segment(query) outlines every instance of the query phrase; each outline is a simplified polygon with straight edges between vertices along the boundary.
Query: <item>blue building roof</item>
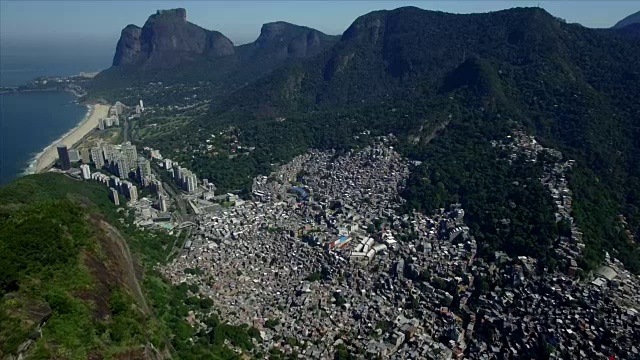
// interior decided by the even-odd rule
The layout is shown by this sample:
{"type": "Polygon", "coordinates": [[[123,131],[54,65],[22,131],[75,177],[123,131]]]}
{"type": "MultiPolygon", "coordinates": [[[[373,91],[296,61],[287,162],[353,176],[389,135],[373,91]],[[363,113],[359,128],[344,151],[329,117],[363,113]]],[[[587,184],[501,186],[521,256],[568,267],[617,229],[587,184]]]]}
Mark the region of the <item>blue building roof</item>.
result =
{"type": "Polygon", "coordinates": [[[308,193],[303,189],[297,186],[293,186],[290,190],[297,192],[302,198],[306,198],[308,197],[308,193]]]}

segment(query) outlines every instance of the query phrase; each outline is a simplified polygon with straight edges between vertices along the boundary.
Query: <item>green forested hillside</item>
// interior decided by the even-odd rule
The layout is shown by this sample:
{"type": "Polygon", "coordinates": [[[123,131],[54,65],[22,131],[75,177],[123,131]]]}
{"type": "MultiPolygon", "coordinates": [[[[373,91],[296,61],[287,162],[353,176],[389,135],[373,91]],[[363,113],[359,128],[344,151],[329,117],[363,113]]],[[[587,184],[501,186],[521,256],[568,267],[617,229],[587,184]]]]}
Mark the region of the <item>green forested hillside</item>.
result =
{"type": "Polygon", "coordinates": [[[0,357],[22,354],[34,359],[165,359],[169,358],[190,359],[236,359],[240,356],[223,344],[225,339],[238,348],[248,350],[253,346],[246,328],[231,326],[219,322],[215,315],[211,316],[208,329],[197,332],[185,320],[189,311],[206,309],[208,305],[193,297],[186,285],[175,287],[166,283],[151,267],[164,261],[174,240],[166,234],[139,230],[133,227],[125,212],[117,211],[107,196],[108,188],[99,183],[81,182],[59,174],[48,173],[23,177],[0,189],[0,315],[0,357]]]}
{"type": "MultiPolygon", "coordinates": [[[[577,162],[570,186],[575,194],[574,217],[583,228],[588,246],[583,266],[592,267],[602,260],[606,248],[636,271],[640,269],[638,246],[624,231],[636,234],[640,231],[639,171],[640,99],[640,42],[612,31],[590,29],[558,20],[540,8],[513,9],[483,14],[458,15],[427,11],[415,8],[373,12],[358,18],[330,51],[292,67],[281,69],[225,98],[214,101],[208,114],[155,145],[188,164],[204,177],[213,179],[221,189],[236,189],[246,185],[253,174],[267,171],[272,163],[286,160],[310,147],[355,147],[365,136],[360,133],[367,129],[373,134],[392,132],[400,136],[399,145],[415,158],[429,157],[430,168],[446,168],[455,159],[463,168],[478,160],[479,154],[466,147],[475,134],[486,134],[479,143],[493,139],[506,131],[506,119],[514,120],[545,145],[559,150],[577,162]],[[191,158],[182,151],[197,148],[214,132],[233,128],[238,144],[256,149],[238,157],[221,143],[214,153],[207,153],[191,158]],[[446,130],[435,140],[452,151],[431,153],[435,148],[422,140],[431,138],[446,124],[454,130],[446,130]]],[[[474,173],[450,174],[437,176],[446,193],[460,196],[466,209],[475,200],[463,196],[460,184],[468,184],[474,173]]],[[[503,170],[478,173],[487,179],[472,186],[474,196],[492,191],[493,179],[503,170]]],[[[536,207],[523,210],[523,230],[532,225],[525,214],[537,212],[536,207]]],[[[503,234],[491,244],[507,244],[513,236],[503,234]]],[[[548,241],[546,231],[525,243],[548,241]]],[[[499,176],[508,179],[526,174],[503,173],[499,176]]],[[[433,205],[423,197],[422,208],[433,205]]],[[[528,254],[528,247],[517,249],[528,254]]],[[[408,199],[417,207],[416,199],[408,199]]]]}

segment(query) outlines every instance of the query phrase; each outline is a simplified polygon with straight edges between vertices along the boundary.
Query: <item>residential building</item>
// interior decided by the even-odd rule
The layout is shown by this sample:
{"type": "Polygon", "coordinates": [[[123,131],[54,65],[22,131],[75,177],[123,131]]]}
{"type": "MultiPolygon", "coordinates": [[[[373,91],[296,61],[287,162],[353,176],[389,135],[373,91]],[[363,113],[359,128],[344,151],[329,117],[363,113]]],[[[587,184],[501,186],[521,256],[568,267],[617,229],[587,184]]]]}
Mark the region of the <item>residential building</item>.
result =
{"type": "Polygon", "coordinates": [[[85,164],[89,164],[90,162],[90,149],[88,148],[82,148],[80,151],[80,157],[83,163],[85,164]]]}
{"type": "Polygon", "coordinates": [[[111,187],[111,192],[110,196],[115,205],[118,206],[120,205],[118,192],[116,189],[112,188],[111,187]]]}
{"type": "Polygon", "coordinates": [[[129,169],[130,169],[125,157],[123,156],[118,156],[114,162],[116,166],[115,172],[120,178],[124,179],[128,178],[129,173],[129,169]]]}
{"type": "Polygon", "coordinates": [[[72,163],[81,161],[80,160],[80,155],[78,150],[74,149],[69,149],[71,150],[68,150],[70,162],[72,163]]]}
{"type": "Polygon", "coordinates": [[[138,160],[137,176],[140,183],[145,187],[149,186],[152,173],[151,172],[151,168],[150,161],[146,159],[143,157],[139,157],[138,160]]]}
{"type": "Polygon", "coordinates": [[[99,147],[92,147],[90,151],[92,160],[95,165],[95,167],[99,169],[105,166],[105,161],[103,153],[101,148],[99,147]]]}
{"type": "Polygon", "coordinates": [[[166,195],[160,193],[158,196],[158,209],[163,212],[166,212],[167,210],[167,206],[166,195]]]}
{"type": "Polygon", "coordinates": [[[69,170],[71,167],[71,163],[68,149],[66,145],[58,145],[57,148],[58,156],[60,160],[61,169],[64,170],[69,170]]]}
{"type": "Polygon", "coordinates": [[[122,153],[126,159],[126,163],[128,167],[127,170],[131,170],[131,169],[136,167],[138,157],[137,155],[137,151],[135,145],[131,144],[130,142],[126,142],[122,147],[122,153]]]}
{"type": "Polygon", "coordinates": [[[83,179],[87,180],[91,179],[91,174],[90,170],[89,165],[85,164],[83,164],[80,166],[82,173],[82,175],[83,179]]]}

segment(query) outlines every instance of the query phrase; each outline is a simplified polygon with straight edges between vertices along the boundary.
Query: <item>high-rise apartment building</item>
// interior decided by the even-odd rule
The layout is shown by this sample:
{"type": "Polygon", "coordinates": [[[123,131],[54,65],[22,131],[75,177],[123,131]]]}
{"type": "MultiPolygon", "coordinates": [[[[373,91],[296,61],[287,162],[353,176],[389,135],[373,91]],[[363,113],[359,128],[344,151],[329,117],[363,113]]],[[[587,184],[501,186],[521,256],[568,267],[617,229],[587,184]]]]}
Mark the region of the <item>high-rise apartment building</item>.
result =
{"type": "Polygon", "coordinates": [[[63,170],[69,170],[71,167],[71,163],[69,153],[69,151],[66,145],[58,145],[57,148],[58,156],[60,160],[61,168],[63,170]]]}
{"type": "Polygon", "coordinates": [[[138,200],[138,198],[137,187],[133,184],[127,181],[128,182],[123,182],[125,194],[130,200],[134,202],[138,200]]]}
{"type": "Polygon", "coordinates": [[[176,165],[174,165],[173,170],[174,180],[179,184],[181,184],[182,178],[182,168],[176,165]]]}
{"type": "Polygon", "coordinates": [[[105,164],[105,161],[102,150],[100,147],[94,147],[90,149],[91,157],[91,158],[97,169],[103,168],[105,164]]]}
{"type": "Polygon", "coordinates": [[[80,151],[80,157],[82,161],[84,164],[88,164],[91,162],[90,157],[90,149],[88,148],[82,148],[80,151]]]}
{"type": "Polygon", "coordinates": [[[159,193],[158,198],[158,209],[162,212],[166,212],[167,210],[167,204],[166,195],[159,193]]]}
{"type": "Polygon", "coordinates": [[[121,179],[125,179],[128,178],[130,168],[125,157],[121,155],[120,156],[116,156],[115,161],[115,167],[116,173],[121,179]]]}
{"type": "Polygon", "coordinates": [[[114,158],[117,153],[117,151],[114,145],[108,144],[103,147],[103,153],[105,161],[106,162],[114,162],[115,160],[114,158]]]}
{"type": "Polygon", "coordinates": [[[112,188],[110,189],[111,191],[110,196],[115,205],[118,206],[120,205],[118,192],[116,189],[112,188]]]}
{"type": "Polygon", "coordinates": [[[78,150],[76,149],[70,149],[69,151],[68,149],[69,158],[71,163],[78,162],[79,162],[80,158],[80,154],[78,150]]]}
{"type": "Polygon", "coordinates": [[[197,188],[197,179],[196,175],[190,172],[186,178],[186,190],[191,193],[191,192],[195,192],[197,188]]]}
{"type": "Polygon", "coordinates": [[[85,164],[81,164],[83,165],[80,165],[81,170],[83,179],[87,180],[91,179],[91,174],[90,170],[89,165],[85,164]]]}
{"type": "Polygon", "coordinates": [[[139,157],[138,160],[137,174],[139,182],[145,187],[149,186],[151,179],[152,174],[151,171],[151,166],[150,161],[143,157],[139,157]]]}
{"type": "Polygon", "coordinates": [[[123,153],[125,160],[126,158],[126,163],[128,166],[128,171],[137,167],[137,158],[138,160],[137,151],[135,145],[131,144],[130,142],[126,142],[126,143],[122,145],[122,155],[123,153]]]}

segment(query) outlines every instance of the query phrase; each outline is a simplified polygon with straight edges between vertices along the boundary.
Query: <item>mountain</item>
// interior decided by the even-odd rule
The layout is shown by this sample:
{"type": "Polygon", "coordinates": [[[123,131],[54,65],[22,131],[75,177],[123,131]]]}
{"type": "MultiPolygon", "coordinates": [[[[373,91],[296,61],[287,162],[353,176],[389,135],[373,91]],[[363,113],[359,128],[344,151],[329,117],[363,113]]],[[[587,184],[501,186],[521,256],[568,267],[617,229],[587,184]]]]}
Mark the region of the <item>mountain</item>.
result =
{"type": "Polygon", "coordinates": [[[132,85],[143,84],[153,81],[160,81],[167,84],[176,83],[194,83],[210,82],[208,95],[212,97],[229,92],[247,84],[279,67],[319,54],[332,46],[339,39],[310,28],[282,22],[263,24],[259,38],[252,43],[236,46],[220,32],[207,30],[187,21],[185,8],[184,9],[160,10],[149,18],[142,28],[132,25],[125,26],[117,44],[112,67],[98,74],[89,89],[91,96],[115,96],[118,90],[132,85]]]}
{"type": "Polygon", "coordinates": [[[630,15],[619,21],[611,28],[615,29],[620,29],[632,24],[636,24],[640,23],[640,11],[630,15]]]}
{"type": "MultiPolygon", "coordinates": [[[[460,15],[429,11],[411,7],[390,11],[377,11],[358,18],[344,33],[340,42],[329,51],[293,69],[285,69],[282,75],[267,78],[236,94],[234,98],[253,91],[248,100],[256,99],[260,104],[248,103],[242,107],[279,108],[289,112],[294,107],[298,109],[320,108],[330,106],[384,101],[401,93],[410,93],[413,87],[425,85],[437,87],[446,74],[462,63],[467,56],[496,57],[511,63],[524,65],[546,53],[567,50],[559,48],[558,36],[554,29],[561,25],[541,9],[515,9],[485,14],[460,15]],[[265,92],[263,87],[269,87],[278,82],[288,85],[279,92],[265,92]],[[268,96],[252,96],[260,92],[268,96]],[[298,88],[304,88],[305,92],[297,93],[298,88]],[[295,102],[290,100],[295,93],[295,102]]],[[[211,107],[216,110],[225,109],[217,103],[211,107]]]]}
{"type": "MultiPolygon", "coordinates": [[[[439,154],[426,139],[434,139],[463,158],[493,168],[495,164],[470,153],[472,148],[479,153],[491,153],[490,142],[507,136],[517,123],[545,145],[561,151],[579,164],[572,173],[572,190],[576,195],[574,216],[584,231],[587,247],[582,265],[587,269],[602,261],[605,249],[613,252],[631,268],[640,272],[640,252],[633,236],[640,231],[640,160],[639,86],[640,43],[616,32],[592,29],[561,21],[539,8],[518,8],[482,14],[457,15],[408,7],[387,11],[376,11],[357,18],[332,48],[312,58],[278,69],[228,96],[214,99],[208,115],[188,124],[184,130],[164,135],[161,142],[151,144],[189,164],[200,174],[228,191],[244,187],[249,175],[268,172],[272,163],[284,161],[309,148],[347,148],[358,145],[366,129],[373,135],[392,132],[399,136],[399,146],[412,158],[432,161],[430,169],[435,169],[450,161],[449,154],[441,154],[432,158],[427,154],[439,154]],[[223,129],[237,129],[238,141],[245,147],[255,147],[254,151],[232,160],[226,158],[232,151],[219,153],[219,158],[186,156],[172,151],[185,146],[198,149],[207,135],[223,129]],[[467,138],[480,135],[483,141],[468,143],[467,138]],[[466,135],[450,129],[466,129],[466,135]]],[[[501,182],[503,174],[482,170],[475,174],[459,169],[465,185],[447,187],[453,179],[429,175],[444,186],[438,201],[432,199],[413,204],[427,209],[460,200],[471,216],[478,219],[476,236],[485,241],[487,254],[493,249],[506,249],[513,240],[504,234],[482,234],[481,229],[495,231],[494,221],[502,220],[481,214],[510,204],[505,198],[494,198],[494,203],[469,197],[471,191],[491,194],[491,184],[501,182]],[[467,181],[475,176],[487,180],[473,186],[467,181]]],[[[533,245],[520,251],[541,257],[549,257],[533,245]]],[[[532,217],[523,215],[518,226],[534,226],[532,217]]],[[[548,241],[541,234],[524,242],[532,244],[548,241]]],[[[422,194],[426,188],[417,187],[422,194]]]]}
{"type": "Polygon", "coordinates": [[[120,39],[117,44],[112,66],[140,66],[152,68],[169,68],[188,61],[193,60],[201,56],[212,58],[232,55],[234,51],[233,43],[221,33],[204,29],[187,21],[185,9],[174,9],[170,10],[160,10],[149,18],[141,29],[134,25],[127,25],[122,31],[120,39]]]}

